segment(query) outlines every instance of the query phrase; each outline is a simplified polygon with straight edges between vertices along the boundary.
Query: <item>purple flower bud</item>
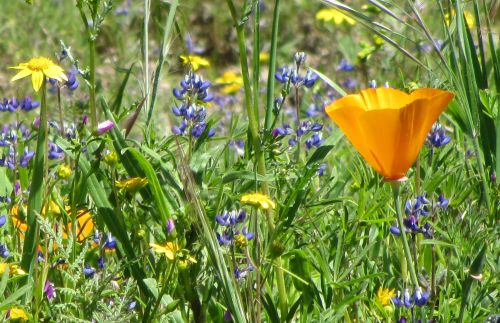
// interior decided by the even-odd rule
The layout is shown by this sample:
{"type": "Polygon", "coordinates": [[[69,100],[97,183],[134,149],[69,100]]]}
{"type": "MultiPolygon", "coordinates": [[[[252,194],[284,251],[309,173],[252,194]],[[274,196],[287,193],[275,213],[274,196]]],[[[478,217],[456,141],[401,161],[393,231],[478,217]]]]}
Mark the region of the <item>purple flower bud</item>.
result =
{"type": "Polygon", "coordinates": [[[167,220],[167,224],[166,226],[167,230],[167,233],[171,234],[175,229],[175,225],[174,220],[170,218],[170,219],[167,220]]]}
{"type": "Polygon", "coordinates": [[[1,217],[0,215],[0,226],[1,228],[4,224],[5,225],[7,219],[6,215],[2,215],[1,217]]]}
{"type": "Polygon", "coordinates": [[[54,284],[47,279],[44,286],[43,292],[46,296],[49,301],[50,301],[56,296],[56,292],[54,286],[54,284]]]}
{"type": "Polygon", "coordinates": [[[224,318],[223,316],[225,322],[231,322],[232,320],[232,316],[230,311],[228,310],[226,310],[224,314],[224,318]]]}
{"type": "Polygon", "coordinates": [[[399,228],[396,226],[391,226],[390,228],[390,232],[395,235],[398,236],[400,236],[401,232],[399,228]]]}
{"type": "Polygon", "coordinates": [[[100,135],[101,135],[105,133],[114,128],[115,125],[114,124],[111,120],[106,120],[106,121],[99,123],[97,127],[97,134],[100,135]]]}

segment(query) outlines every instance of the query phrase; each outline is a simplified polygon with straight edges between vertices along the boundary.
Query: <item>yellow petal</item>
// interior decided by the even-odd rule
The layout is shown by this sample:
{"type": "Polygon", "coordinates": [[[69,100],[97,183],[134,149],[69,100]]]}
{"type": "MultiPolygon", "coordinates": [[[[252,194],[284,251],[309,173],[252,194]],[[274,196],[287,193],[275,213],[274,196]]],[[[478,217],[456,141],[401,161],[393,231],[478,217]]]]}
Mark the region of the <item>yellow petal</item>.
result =
{"type": "Polygon", "coordinates": [[[28,76],[32,74],[32,71],[28,69],[24,69],[24,68],[14,76],[11,80],[11,82],[13,82],[17,80],[21,79],[28,76]]]}
{"type": "Polygon", "coordinates": [[[48,68],[43,70],[43,72],[47,77],[55,79],[59,81],[68,81],[67,77],[62,68],[56,65],[53,65],[48,68]]]}
{"type": "Polygon", "coordinates": [[[8,68],[12,69],[24,69],[26,68],[28,64],[26,63],[22,63],[16,66],[10,67],[8,68]]]}
{"type": "Polygon", "coordinates": [[[38,92],[42,85],[44,80],[44,76],[43,72],[39,71],[35,71],[32,75],[32,84],[35,91],[36,92],[38,92]]]}

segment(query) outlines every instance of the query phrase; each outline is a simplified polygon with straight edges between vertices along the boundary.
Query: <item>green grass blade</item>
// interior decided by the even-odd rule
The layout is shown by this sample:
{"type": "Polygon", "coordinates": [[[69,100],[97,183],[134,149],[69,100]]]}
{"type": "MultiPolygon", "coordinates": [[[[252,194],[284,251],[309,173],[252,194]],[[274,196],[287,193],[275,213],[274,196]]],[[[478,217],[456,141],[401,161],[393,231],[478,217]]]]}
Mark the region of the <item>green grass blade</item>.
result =
{"type": "Polygon", "coordinates": [[[275,4],[273,14],[272,32],[269,65],[267,83],[266,106],[264,129],[266,131],[270,131],[271,124],[273,115],[274,99],[274,90],[276,67],[277,46],[278,40],[279,22],[280,10],[280,0],[275,0],[275,4]]]}
{"type": "Polygon", "coordinates": [[[34,158],[34,164],[31,182],[30,192],[28,198],[28,202],[27,221],[28,227],[24,243],[23,253],[21,262],[21,266],[31,277],[33,270],[36,258],[36,250],[39,238],[39,225],[36,219],[37,215],[41,214],[45,196],[45,176],[47,172],[47,138],[48,134],[47,115],[46,92],[46,87],[45,82],[42,86],[42,98],[36,152],[34,158]]]}
{"type": "Polygon", "coordinates": [[[164,63],[165,63],[165,59],[168,53],[169,40],[172,32],[172,28],[176,12],[178,6],[179,0],[173,0],[169,2],[170,4],[170,8],[165,24],[163,31],[163,35],[158,61],[155,72],[152,90],[151,97],[147,113],[147,119],[146,124],[150,124],[151,119],[153,115],[154,109],[156,102],[157,94],[161,76],[164,63]]]}
{"type": "Polygon", "coordinates": [[[171,216],[170,211],[171,207],[167,201],[164,193],[157,176],[155,171],[152,166],[140,152],[133,148],[129,148],[128,151],[130,151],[132,155],[138,163],[148,179],[149,187],[151,190],[153,198],[157,207],[158,212],[161,218],[161,223],[166,225],[167,221],[171,216]]]}

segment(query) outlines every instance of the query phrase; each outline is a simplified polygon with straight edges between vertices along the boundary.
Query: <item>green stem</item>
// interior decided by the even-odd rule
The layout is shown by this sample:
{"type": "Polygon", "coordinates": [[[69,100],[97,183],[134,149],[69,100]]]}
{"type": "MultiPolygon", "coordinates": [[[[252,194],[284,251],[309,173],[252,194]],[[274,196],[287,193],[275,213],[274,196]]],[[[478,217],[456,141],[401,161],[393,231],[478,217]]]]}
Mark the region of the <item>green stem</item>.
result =
{"type": "Polygon", "coordinates": [[[407,238],[403,221],[399,195],[401,182],[399,181],[392,181],[390,182],[393,192],[394,198],[397,217],[398,223],[400,229],[403,246],[404,253],[409,270],[411,280],[415,288],[419,286],[418,280],[413,263],[410,249],[407,238]]]}
{"type": "Polygon", "coordinates": [[[95,47],[95,41],[94,37],[90,31],[89,36],[89,99],[90,115],[91,127],[92,131],[97,131],[97,116],[95,94],[95,56],[96,52],[95,47]]]}
{"type": "MultiPolygon", "coordinates": [[[[255,152],[255,156],[257,167],[257,171],[259,175],[266,176],[266,168],[265,157],[261,145],[259,130],[259,122],[257,114],[252,103],[252,90],[250,82],[244,27],[238,20],[235,6],[231,0],[225,0],[229,8],[237,34],[237,38],[244,88],[245,105],[249,121],[250,138],[255,152]]],[[[276,269],[280,308],[283,321],[288,313],[288,301],[284,281],[284,277],[280,257],[276,260],[276,269]]],[[[266,219],[269,231],[273,232],[275,227],[272,211],[268,211],[266,219]]],[[[269,195],[269,188],[267,182],[264,181],[261,188],[264,194],[269,195]]]]}
{"type": "Polygon", "coordinates": [[[149,37],[148,28],[149,24],[150,4],[150,0],[144,0],[144,17],[143,34],[142,49],[143,53],[144,83],[144,89],[145,105],[149,110],[150,106],[149,104],[150,102],[149,77],[149,37]]]}
{"type": "Polygon", "coordinates": [[[47,166],[48,162],[47,155],[48,136],[47,117],[46,90],[45,78],[42,83],[42,92],[40,112],[40,118],[34,166],[32,176],[32,180],[30,192],[28,199],[27,221],[28,227],[24,244],[22,261],[20,266],[31,275],[33,274],[36,256],[35,256],[39,238],[39,226],[36,217],[42,213],[45,192],[44,191],[47,175],[47,166]]]}
{"type": "Polygon", "coordinates": [[[267,132],[271,130],[270,127],[272,119],[273,112],[274,98],[274,90],[276,67],[276,57],[278,37],[279,27],[280,0],[275,0],[275,5],[273,15],[272,36],[271,41],[271,45],[269,67],[268,73],[267,94],[266,109],[264,129],[267,132]]]}
{"type": "Polygon", "coordinates": [[[475,133],[475,131],[473,131],[473,142],[474,152],[477,159],[477,162],[480,174],[482,180],[483,194],[484,194],[483,198],[489,213],[491,213],[490,196],[489,194],[488,181],[483,164],[483,160],[481,151],[479,145],[478,137],[475,133]]]}

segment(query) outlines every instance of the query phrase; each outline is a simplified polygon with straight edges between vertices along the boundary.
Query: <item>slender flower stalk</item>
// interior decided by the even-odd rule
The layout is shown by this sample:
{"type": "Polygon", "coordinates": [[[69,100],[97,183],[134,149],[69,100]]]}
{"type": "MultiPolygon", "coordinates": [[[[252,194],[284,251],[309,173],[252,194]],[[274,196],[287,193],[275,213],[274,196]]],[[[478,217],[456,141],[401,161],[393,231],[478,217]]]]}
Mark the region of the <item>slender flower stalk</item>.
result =
{"type": "MultiPolygon", "coordinates": [[[[410,249],[407,238],[403,221],[399,195],[400,191],[400,187],[403,180],[397,180],[395,181],[391,181],[389,182],[391,186],[393,193],[398,224],[399,228],[401,228],[401,234],[403,245],[404,254],[406,259],[407,264],[407,268],[409,268],[410,276],[413,286],[419,287],[418,280],[413,263],[410,249]]],[[[402,263],[402,265],[402,270],[404,267],[402,263]]],[[[405,276],[404,272],[402,276],[405,276]]],[[[406,180],[406,178],[403,179],[406,180]]]]}
{"type": "Polygon", "coordinates": [[[24,245],[21,265],[24,270],[31,273],[33,270],[36,258],[36,248],[39,238],[39,225],[36,219],[37,214],[41,214],[44,202],[46,192],[44,192],[45,184],[47,182],[48,168],[48,158],[47,154],[48,138],[47,112],[46,93],[46,83],[44,79],[41,86],[42,92],[40,116],[40,122],[38,130],[38,135],[34,166],[33,171],[33,177],[30,192],[28,199],[28,210],[27,217],[28,229],[24,245]]]}

